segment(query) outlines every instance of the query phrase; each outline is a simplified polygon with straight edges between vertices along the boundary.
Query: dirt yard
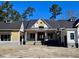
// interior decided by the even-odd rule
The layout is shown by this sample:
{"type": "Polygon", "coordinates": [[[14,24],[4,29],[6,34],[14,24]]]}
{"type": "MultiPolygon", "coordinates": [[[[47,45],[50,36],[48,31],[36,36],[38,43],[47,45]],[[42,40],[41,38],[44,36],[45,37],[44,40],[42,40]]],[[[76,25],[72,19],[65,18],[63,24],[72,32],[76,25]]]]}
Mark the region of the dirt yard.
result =
{"type": "Polygon", "coordinates": [[[54,58],[59,57],[57,58],[64,57],[69,57],[67,58],[73,57],[77,57],[75,58],[79,57],[79,48],[71,48],[57,47],[53,47],[38,45],[31,45],[17,46],[12,46],[2,45],[4,46],[0,46],[0,58],[28,58],[26,57],[30,58],[28,57],[33,58],[52,58],[56,57],[54,58]]]}

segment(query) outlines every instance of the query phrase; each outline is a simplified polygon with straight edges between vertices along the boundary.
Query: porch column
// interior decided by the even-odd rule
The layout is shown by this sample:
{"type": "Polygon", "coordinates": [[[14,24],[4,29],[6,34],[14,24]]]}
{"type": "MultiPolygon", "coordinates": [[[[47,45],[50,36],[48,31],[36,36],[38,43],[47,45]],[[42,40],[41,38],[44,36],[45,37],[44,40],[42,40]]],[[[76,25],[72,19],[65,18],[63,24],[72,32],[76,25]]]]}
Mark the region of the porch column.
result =
{"type": "MultiPolygon", "coordinates": [[[[0,36],[0,42],[1,40],[1,34],[0,36]]],[[[10,39],[11,39],[11,38],[10,37],[10,39]]]]}
{"type": "Polygon", "coordinates": [[[63,42],[64,44],[63,40],[65,39],[62,38],[63,36],[62,30],[63,31],[61,28],[61,35],[60,33],[61,37],[61,45],[65,46],[64,45],[63,42]]]}
{"type": "Polygon", "coordinates": [[[37,31],[35,34],[35,44],[37,41],[37,31]]]}
{"type": "Polygon", "coordinates": [[[48,41],[47,32],[45,32],[45,41],[48,41]]]}
{"type": "Polygon", "coordinates": [[[47,39],[47,32],[45,32],[45,39],[47,39]]]}
{"type": "Polygon", "coordinates": [[[27,32],[25,32],[25,41],[27,41],[27,32]]]}

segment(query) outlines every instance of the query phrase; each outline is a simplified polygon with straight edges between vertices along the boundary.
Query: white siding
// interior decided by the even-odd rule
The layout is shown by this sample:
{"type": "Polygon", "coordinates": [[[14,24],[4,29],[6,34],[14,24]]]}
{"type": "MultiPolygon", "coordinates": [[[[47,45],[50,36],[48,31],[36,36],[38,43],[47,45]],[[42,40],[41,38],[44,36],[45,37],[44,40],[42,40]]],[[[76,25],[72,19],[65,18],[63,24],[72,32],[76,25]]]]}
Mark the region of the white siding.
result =
{"type": "Polygon", "coordinates": [[[79,42],[79,26],[77,29],[77,34],[78,44],[79,42]]]}
{"type": "Polygon", "coordinates": [[[48,26],[40,19],[31,27],[34,28],[39,28],[40,25],[44,26],[44,28],[48,28],[48,26]],[[44,24],[39,24],[41,22],[44,24]]]}
{"type": "Polygon", "coordinates": [[[71,46],[75,47],[75,42],[76,38],[75,33],[76,35],[75,31],[67,31],[67,43],[68,47],[73,47],[71,46]],[[74,38],[73,41],[70,37],[70,33],[74,33],[74,38]]]}

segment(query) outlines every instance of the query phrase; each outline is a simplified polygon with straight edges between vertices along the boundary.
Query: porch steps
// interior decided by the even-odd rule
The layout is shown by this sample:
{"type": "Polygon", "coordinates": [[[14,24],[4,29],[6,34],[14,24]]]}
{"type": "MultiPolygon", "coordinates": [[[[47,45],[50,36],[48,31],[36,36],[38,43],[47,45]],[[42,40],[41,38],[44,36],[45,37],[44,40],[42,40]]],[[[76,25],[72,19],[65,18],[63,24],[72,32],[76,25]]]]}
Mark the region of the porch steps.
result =
{"type": "Polygon", "coordinates": [[[35,41],[30,41],[26,42],[26,45],[41,45],[41,41],[37,41],[35,44],[35,41]]]}

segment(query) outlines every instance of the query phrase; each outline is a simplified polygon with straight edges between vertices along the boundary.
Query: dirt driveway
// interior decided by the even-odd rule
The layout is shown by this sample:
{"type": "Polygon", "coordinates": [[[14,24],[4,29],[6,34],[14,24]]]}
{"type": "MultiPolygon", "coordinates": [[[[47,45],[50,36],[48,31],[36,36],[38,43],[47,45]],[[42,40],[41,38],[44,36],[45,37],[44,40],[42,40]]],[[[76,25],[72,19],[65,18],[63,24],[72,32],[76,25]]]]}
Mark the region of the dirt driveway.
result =
{"type": "Polygon", "coordinates": [[[24,58],[28,57],[33,58],[31,57],[36,58],[50,58],[53,57],[51,58],[56,57],[54,58],[59,57],[79,57],[79,48],[71,48],[57,47],[53,47],[38,45],[29,45],[19,46],[21,45],[17,46],[11,46],[4,45],[0,46],[0,58],[5,58],[3,57],[8,58],[24,58]]]}

